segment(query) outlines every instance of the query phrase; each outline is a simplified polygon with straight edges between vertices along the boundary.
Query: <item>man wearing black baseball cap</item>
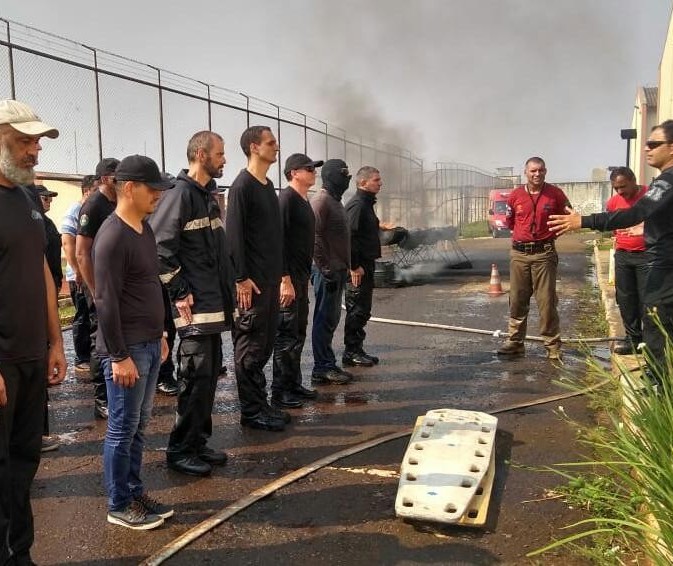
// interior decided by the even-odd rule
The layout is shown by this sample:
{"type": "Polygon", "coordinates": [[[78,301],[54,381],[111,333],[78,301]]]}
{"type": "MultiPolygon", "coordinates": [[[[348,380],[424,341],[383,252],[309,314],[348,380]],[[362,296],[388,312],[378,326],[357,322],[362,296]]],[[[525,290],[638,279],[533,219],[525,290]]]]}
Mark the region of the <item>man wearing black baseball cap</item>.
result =
{"type": "Polygon", "coordinates": [[[94,259],[95,299],[99,321],[96,343],[106,379],[109,413],[104,448],[104,475],[108,498],[108,522],[136,530],[147,530],[161,525],[164,519],[173,515],[173,509],[156,501],[145,493],[140,478],[144,433],[150,418],[160,364],[168,356],[168,344],[163,336],[164,310],[156,243],[153,231],[145,218],[154,211],[162,191],[172,188],[175,184],[162,175],[154,161],[146,156],[131,155],[120,162],[115,172],[117,200],[115,211],[103,223],[94,242],[93,253],[94,259]]]}
{"type": "Polygon", "coordinates": [[[308,200],[308,191],[315,184],[316,168],[323,165],[323,161],[314,161],[304,154],[295,153],[289,156],[285,163],[284,174],[289,183],[287,188],[280,191],[279,202],[283,234],[283,273],[280,290],[280,311],[274,346],[272,391],[271,403],[281,408],[301,407],[304,399],[316,398],[316,391],[303,386],[300,363],[306,336],[309,308],[308,289],[313,253],[315,233],[315,217],[308,200]]]}
{"type": "Polygon", "coordinates": [[[90,320],[91,342],[90,372],[92,381],[94,385],[94,418],[106,419],[108,414],[105,381],[99,360],[96,355],[96,347],[95,340],[98,320],[95,305],[93,299],[95,292],[94,269],[91,254],[94,239],[103,222],[115,209],[116,198],[114,175],[119,162],[116,158],[104,158],[97,165],[95,171],[95,177],[99,182],[98,190],[91,195],[82,206],[79,217],[76,241],[76,259],[86,287],[85,292],[89,308],[90,320]]]}

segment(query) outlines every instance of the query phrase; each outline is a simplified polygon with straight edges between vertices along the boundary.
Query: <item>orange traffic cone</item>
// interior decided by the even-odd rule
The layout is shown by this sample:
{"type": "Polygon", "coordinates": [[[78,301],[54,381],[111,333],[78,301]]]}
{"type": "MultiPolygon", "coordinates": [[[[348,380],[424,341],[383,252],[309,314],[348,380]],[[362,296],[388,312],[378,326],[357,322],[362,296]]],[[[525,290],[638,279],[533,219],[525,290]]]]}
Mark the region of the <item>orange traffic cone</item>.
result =
{"type": "Polygon", "coordinates": [[[491,272],[489,289],[488,294],[493,297],[500,296],[504,294],[502,286],[499,272],[496,264],[493,263],[491,272]]]}

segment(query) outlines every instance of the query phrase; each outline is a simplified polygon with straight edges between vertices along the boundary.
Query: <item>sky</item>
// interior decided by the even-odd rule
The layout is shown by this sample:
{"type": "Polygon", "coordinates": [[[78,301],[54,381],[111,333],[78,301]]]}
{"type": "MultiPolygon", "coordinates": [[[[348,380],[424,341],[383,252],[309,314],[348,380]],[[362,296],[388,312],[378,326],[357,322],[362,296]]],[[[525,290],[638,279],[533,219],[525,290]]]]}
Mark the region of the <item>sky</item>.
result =
{"type": "Polygon", "coordinates": [[[671,11],[671,0],[471,0],[287,0],[172,2],[153,0],[119,0],[106,4],[69,0],[5,0],[0,7],[0,16],[27,25],[212,84],[249,94],[339,125],[353,135],[405,146],[432,168],[435,161],[465,162],[487,170],[510,166],[520,172],[527,157],[538,154],[546,159],[551,181],[589,180],[593,168],[624,164],[626,147],[619,130],[630,127],[637,86],[655,84],[671,11]]]}

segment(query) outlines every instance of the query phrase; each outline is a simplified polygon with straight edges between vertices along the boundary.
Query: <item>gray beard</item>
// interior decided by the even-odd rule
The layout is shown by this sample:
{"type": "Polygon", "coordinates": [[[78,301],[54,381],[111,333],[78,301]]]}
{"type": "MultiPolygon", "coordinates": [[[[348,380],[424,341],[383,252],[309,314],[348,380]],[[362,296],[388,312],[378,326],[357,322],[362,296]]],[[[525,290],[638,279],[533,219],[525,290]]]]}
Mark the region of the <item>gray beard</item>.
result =
{"type": "Polygon", "coordinates": [[[22,168],[18,166],[13,162],[9,151],[7,147],[1,144],[0,145],[0,171],[5,178],[17,185],[28,185],[34,183],[35,173],[33,167],[26,168],[22,168]]]}

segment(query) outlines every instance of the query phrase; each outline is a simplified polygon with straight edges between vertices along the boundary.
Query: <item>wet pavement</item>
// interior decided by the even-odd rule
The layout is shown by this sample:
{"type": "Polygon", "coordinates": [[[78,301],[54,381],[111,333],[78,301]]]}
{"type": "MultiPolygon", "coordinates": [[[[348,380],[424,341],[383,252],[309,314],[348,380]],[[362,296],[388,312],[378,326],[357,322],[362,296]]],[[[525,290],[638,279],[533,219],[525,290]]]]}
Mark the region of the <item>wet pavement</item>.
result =
{"type": "MultiPolygon", "coordinates": [[[[174,416],[175,398],[157,396],[144,459],[144,480],[150,494],[175,506],[176,515],[155,531],[135,532],[107,524],[102,474],[102,442],[106,423],[93,420],[92,386],[70,374],[64,384],[51,390],[51,431],[63,442],[59,451],[45,454],[34,487],[36,538],[33,555],[38,564],[135,564],[232,502],[287,473],[341,449],[387,434],[411,429],[417,417],[430,409],[446,407],[486,411],[564,391],[554,383],[564,372],[577,373],[583,370],[583,356],[567,348],[563,370],[546,360],[541,344],[530,343],[525,360],[501,361],[493,353],[501,341],[490,336],[369,323],[366,349],[382,358],[379,366],[353,370],[357,378],[348,386],[320,386],[320,398],[293,412],[293,423],[282,433],[249,430],[240,427],[229,335],[225,335],[225,356],[230,374],[219,381],[211,445],[228,453],[231,461],[208,478],[188,478],[165,468],[165,444],[174,416]]],[[[496,478],[487,527],[477,530],[439,525],[407,523],[394,517],[394,503],[400,462],[407,445],[406,437],[336,462],[251,506],[168,560],[166,564],[368,564],[534,564],[524,554],[568,533],[559,529],[581,517],[559,500],[545,498],[545,491],[562,482],[557,476],[532,469],[577,459],[576,432],[557,415],[558,402],[501,414],[496,443],[496,478]]],[[[442,277],[423,285],[375,291],[374,316],[505,331],[508,296],[493,298],[487,295],[491,263],[496,261],[507,289],[509,240],[476,239],[462,243],[474,268],[444,272],[442,277]]],[[[590,275],[586,246],[579,235],[560,240],[560,311],[564,336],[572,335],[577,313],[576,296],[590,275]]],[[[587,419],[583,398],[563,401],[564,411],[574,419],[587,419]]],[[[544,556],[544,563],[570,565],[583,563],[563,550],[544,556]]],[[[304,384],[310,385],[310,345],[304,356],[304,384]]],[[[528,333],[537,334],[536,308],[532,306],[528,333]]],[[[336,354],[342,353],[342,328],[335,336],[336,354]]]]}

